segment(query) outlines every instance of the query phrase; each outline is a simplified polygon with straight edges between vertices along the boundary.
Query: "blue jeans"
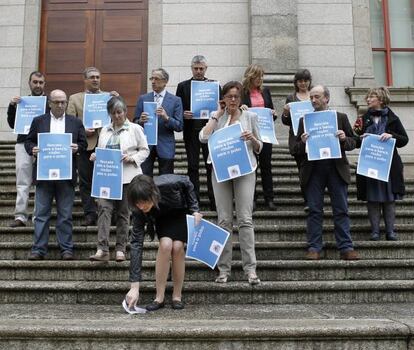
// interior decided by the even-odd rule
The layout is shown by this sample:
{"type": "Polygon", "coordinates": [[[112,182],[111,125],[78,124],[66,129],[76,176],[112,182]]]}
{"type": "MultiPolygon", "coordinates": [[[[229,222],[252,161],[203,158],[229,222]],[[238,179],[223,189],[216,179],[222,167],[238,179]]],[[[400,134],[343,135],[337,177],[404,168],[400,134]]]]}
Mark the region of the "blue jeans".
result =
{"type": "Polygon", "coordinates": [[[36,186],[35,202],[34,236],[33,241],[32,252],[43,256],[47,254],[47,250],[49,237],[49,226],[53,199],[55,198],[57,210],[56,229],[56,237],[61,250],[61,254],[68,253],[73,254],[72,225],[72,211],[75,194],[74,188],[71,181],[39,181],[36,186]]]}
{"type": "Polygon", "coordinates": [[[324,193],[326,186],[330,196],[333,215],[335,237],[338,249],[342,252],[353,250],[353,245],[350,233],[350,221],[348,213],[347,194],[348,185],[343,180],[338,173],[335,166],[334,161],[328,160],[317,161],[314,167],[310,178],[306,186],[305,190],[309,211],[307,219],[307,235],[309,251],[313,251],[320,252],[323,247],[322,235],[323,229],[323,215],[324,193]]]}

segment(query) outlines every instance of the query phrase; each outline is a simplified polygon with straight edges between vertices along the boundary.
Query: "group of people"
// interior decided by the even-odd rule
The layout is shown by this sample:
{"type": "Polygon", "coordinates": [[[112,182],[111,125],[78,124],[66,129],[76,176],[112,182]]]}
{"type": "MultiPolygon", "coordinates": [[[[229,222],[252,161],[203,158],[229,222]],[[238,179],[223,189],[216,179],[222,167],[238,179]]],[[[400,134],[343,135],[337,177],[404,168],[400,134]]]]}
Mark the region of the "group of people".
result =
{"type": "MultiPolygon", "coordinates": [[[[77,175],[84,213],[83,225],[98,225],[97,250],[90,261],[110,261],[109,238],[111,222],[116,222],[115,261],[125,261],[131,213],[130,278],[131,288],[125,298],[130,308],[138,302],[144,237],[147,232],[152,239],[157,232],[159,244],[156,260],[156,298],[146,309],[154,311],[165,306],[165,291],[171,260],[173,285],[172,306],[175,310],[185,308],[181,295],[185,272],[186,214],[193,214],[197,225],[202,217],[199,206],[200,195],[199,166],[200,149],[204,159],[210,208],[217,211],[219,226],[231,233],[233,229],[233,207],[235,207],[243,270],[250,286],[261,283],[256,271],[255,239],[253,215],[256,199],[256,172],[219,183],[213,171],[207,145],[209,138],[216,130],[238,123],[243,131],[240,136],[245,142],[254,169],[260,167],[265,205],[270,211],[275,209],[271,161],[272,145],[261,141],[257,115],[249,111],[249,107],[265,107],[271,109],[274,121],[277,117],[269,90],[263,86],[264,71],[260,65],[252,64],[246,69],[242,82],[231,81],[220,87],[220,97],[216,112],[212,112],[209,119],[195,119],[190,109],[191,80],[206,81],[207,62],[204,56],[198,55],[191,60],[192,78],[179,83],[175,96],[165,89],[170,75],[162,68],[153,69],[150,77],[152,92],[139,96],[133,118],[128,118],[126,102],[113,90],[106,107],[112,123],[99,129],[85,129],[83,123],[83,107],[85,94],[101,93],[99,69],[90,66],[84,70],[84,90],[67,98],[63,90],[50,91],[45,115],[34,118],[28,135],[18,135],[16,146],[16,184],[17,192],[15,218],[10,227],[25,226],[28,219],[28,198],[33,176],[38,152],[37,137],[39,133],[72,133],[73,169],[72,180],[36,181],[34,219],[34,241],[28,260],[43,260],[47,253],[52,202],[55,198],[57,208],[56,233],[63,260],[73,260],[72,215],[77,175]],[[123,194],[121,200],[95,199],[90,195],[96,147],[122,150],[123,194]],[[144,102],[157,102],[158,140],[156,145],[148,146],[143,128],[149,117],[144,110],[144,102]],[[174,132],[183,131],[188,165],[188,176],[174,175],[175,140],[174,132]],[[154,160],[158,161],[158,176],[153,176],[154,160]]],[[[341,259],[354,260],[359,258],[353,247],[350,231],[347,190],[351,180],[350,166],[345,153],[361,146],[361,141],[367,133],[379,134],[384,141],[392,137],[396,139],[396,147],[404,147],[409,141],[400,119],[389,109],[390,95],[386,88],[370,89],[366,97],[369,111],[352,126],[345,114],[337,112],[338,130],[336,134],[341,147],[341,158],[311,161],[307,157],[306,141],[309,136],[305,131],[302,118],[296,136],[293,131],[289,103],[310,100],[315,111],[329,110],[330,92],[324,85],[313,86],[310,72],[304,68],[294,75],[295,92],[287,97],[281,119],[289,128],[289,149],[297,164],[304,207],[307,212],[307,236],[308,248],[305,258],[311,260],[320,260],[322,249],[324,190],[328,188],[333,215],[334,232],[341,259]]],[[[381,212],[384,216],[387,240],[398,239],[394,230],[395,212],[395,200],[401,199],[404,193],[403,164],[395,149],[388,183],[357,175],[358,198],[367,201],[368,215],[372,229],[371,240],[379,240],[381,212]]],[[[232,255],[232,240],[230,235],[218,263],[217,283],[226,283],[231,277],[232,255]]],[[[45,95],[45,76],[37,70],[28,77],[31,96],[45,95]]],[[[8,120],[10,127],[14,127],[17,106],[21,97],[13,97],[9,105],[8,120]]]]}

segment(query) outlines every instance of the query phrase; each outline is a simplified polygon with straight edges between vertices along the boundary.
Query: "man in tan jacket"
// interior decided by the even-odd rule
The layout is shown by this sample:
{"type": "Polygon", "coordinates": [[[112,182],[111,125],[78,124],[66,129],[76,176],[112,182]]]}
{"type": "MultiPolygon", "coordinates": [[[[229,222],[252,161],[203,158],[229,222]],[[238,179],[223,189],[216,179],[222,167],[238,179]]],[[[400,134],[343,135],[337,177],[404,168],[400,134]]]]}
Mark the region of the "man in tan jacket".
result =
{"type": "MultiPolygon", "coordinates": [[[[97,207],[94,198],[91,197],[91,190],[93,170],[93,162],[90,161],[90,155],[94,152],[97,142],[100,129],[85,128],[88,145],[87,150],[79,152],[77,159],[77,166],[79,178],[79,186],[84,213],[84,220],[82,224],[84,226],[95,225],[97,218],[97,207]]],[[[69,97],[68,107],[66,112],[71,115],[75,115],[83,121],[83,113],[85,93],[92,94],[105,92],[100,90],[101,76],[100,71],[94,67],[88,67],[83,71],[85,91],[74,94],[69,97]]],[[[115,96],[119,95],[115,90],[109,93],[115,96]]]]}

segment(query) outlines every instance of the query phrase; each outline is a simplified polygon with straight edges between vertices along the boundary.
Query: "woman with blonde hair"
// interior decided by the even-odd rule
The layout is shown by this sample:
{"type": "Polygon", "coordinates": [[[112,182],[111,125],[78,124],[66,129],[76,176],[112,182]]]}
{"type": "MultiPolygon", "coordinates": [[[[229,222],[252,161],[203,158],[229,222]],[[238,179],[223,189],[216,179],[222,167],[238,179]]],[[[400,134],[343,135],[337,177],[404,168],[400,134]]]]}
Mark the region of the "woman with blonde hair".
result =
{"type": "MultiPolygon", "coordinates": [[[[242,82],[243,88],[241,98],[242,108],[246,109],[252,107],[264,107],[272,110],[273,120],[276,120],[277,117],[272,100],[270,90],[263,86],[263,79],[264,71],[261,65],[252,64],[247,67],[242,82]]],[[[276,208],[273,201],[274,197],[272,171],[271,161],[272,155],[272,143],[263,143],[263,147],[261,152],[257,157],[260,169],[262,182],[263,193],[266,207],[271,210],[277,209],[276,208]]]]}
{"type": "MultiPolygon", "coordinates": [[[[387,240],[394,241],[398,239],[394,230],[395,216],[395,201],[402,199],[405,192],[402,161],[398,153],[397,149],[394,149],[389,178],[388,182],[381,181],[363,176],[357,174],[357,198],[361,200],[367,201],[368,216],[371,224],[371,240],[376,241],[380,239],[380,227],[381,213],[384,219],[387,240]]],[[[404,128],[399,118],[388,106],[390,102],[390,95],[389,91],[386,87],[370,88],[366,96],[368,108],[368,112],[356,120],[354,127],[354,132],[360,136],[357,141],[357,148],[361,147],[362,139],[368,134],[375,134],[380,135],[380,140],[385,141],[391,138],[396,139],[395,148],[404,147],[408,142],[408,137],[404,128]]]]}

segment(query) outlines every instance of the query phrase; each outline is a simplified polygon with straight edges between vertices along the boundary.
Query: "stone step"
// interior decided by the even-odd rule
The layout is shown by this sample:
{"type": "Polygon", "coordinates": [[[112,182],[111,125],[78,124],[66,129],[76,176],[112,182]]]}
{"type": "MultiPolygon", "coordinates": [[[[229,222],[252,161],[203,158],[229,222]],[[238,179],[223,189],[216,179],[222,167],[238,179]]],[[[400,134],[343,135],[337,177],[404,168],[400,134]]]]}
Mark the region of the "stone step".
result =
{"type": "MultiPolygon", "coordinates": [[[[354,247],[358,252],[361,259],[408,259],[414,257],[414,241],[379,241],[375,242],[367,241],[358,241],[354,240],[354,247]]],[[[306,259],[304,257],[307,247],[305,240],[301,242],[256,242],[255,246],[256,256],[258,260],[289,260],[306,259]]],[[[27,259],[32,243],[28,242],[14,243],[16,242],[0,242],[0,260],[23,260],[27,259]]],[[[76,242],[75,239],[74,245],[75,255],[76,259],[84,260],[88,260],[90,255],[96,252],[96,242],[76,242]]],[[[322,254],[322,258],[331,259],[339,259],[339,253],[336,248],[336,244],[332,241],[332,237],[324,243],[324,250],[322,254]]],[[[157,242],[145,242],[144,259],[151,260],[155,260],[158,244],[157,242]]],[[[60,259],[60,250],[58,246],[54,241],[49,241],[49,248],[48,259],[56,260],[60,259]]],[[[238,242],[234,242],[233,260],[241,260],[241,256],[238,242]]],[[[111,243],[110,250],[114,252],[114,247],[111,243]]]]}
{"type": "MultiPolygon", "coordinates": [[[[239,282],[229,282],[225,284],[219,284],[212,282],[193,281],[184,283],[183,292],[183,299],[189,304],[207,305],[212,304],[280,304],[278,305],[303,303],[310,304],[333,304],[342,303],[346,304],[365,303],[414,303],[414,280],[379,280],[369,281],[361,280],[355,281],[351,280],[341,281],[334,281],[283,281],[263,282],[257,286],[250,286],[247,281],[239,282]]],[[[129,288],[129,282],[104,281],[15,281],[0,280],[0,304],[14,304],[18,303],[33,304],[89,304],[102,305],[106,304],[119,305],[129,288]]],[[[155,282],[140,282],[140,301],[145,304],[150,302],[155,294],[155,282]]],[[[167,294],[171,293],[171,283],[167,284],[167,294]]]]}
{"type": "MultiPolygon", "coordinates": [[[[256,242],[306,242],[305,224],[272,224],[258,225],[255,226],[255,238],[256,242]]],[[[27,227],[13,228],[9,228],[4,226],[0,226],[0,242],[13,242],[17,243],[32,242],[33,232],[33,226],[29,222],[27,227]]],[[[73,231],[74,241],[78,243],[85,242],[96,243],[97,237],[97,226],[91,226],[87,227],[79,226],[74,226],[73,231]]],[[[369,241],[371,229],[368,221],[363,224],[355,224],[351,225],[351,230],[353,238],[358,241],[369,241]]],[[[395,228],[401,241],[414,240],[414,224],[401,224],[397,223],[395,228]]],[[[333,224],[327,222],[324,226],[324,240],[328,241],[333,239],[333,224]]],[[[55,227],[51,225],[50,232],[50,242],[56,241],[55,232],[55,227]]],[[[111,226],[111,240],[115,235],[115,227],[111,226]]],[[[234,235],[237,240],[237,228],[234,226],[234,235]]],[[[383,233],[385,227],[381,227],[383,233]]],[[[212,222],[216,222],[213,218],[212,222]]]]}
{"type": "MultiPolygon", "coordinates": [[[[304,211],[304,204],[302,198],[282,197],[281,196],[274,199],[274,203],[276,206],[276,211],[282,210],[291,212],[294,211],[304,211]]],[[[8,213],[12,219],[15,208],[15,199],[4,199],[0,201],[0,210],[4,213],[8,213]]],[[[397,202],[397,211],[402,210],[414,210],[414,196],[412,197],[406,197],[402,200],[397,202]]],[[[354,211],[358,210],[363,211],[367,211],[366,202],[351,198],[348,201],[349,210],[354,211]]],[[[264,211],[268,210],[265,201],[261,196],[256,201],[256,207],[255,212],[264,211]]],[[[202,198],[199,202],[200,208],[202,212],[209,211],[210,201],[206,198],[202,198]]],[[[83,210],[82,205],[80,200],[76,199],[73,207],[73,211],[81,212],[83,210]]],[[[324,200],[324,211],[331,211],[330,203],[330,199],[326,196],[324,200]]],[[[28,209],[31,214],[33,211],[34,203],[34,199],[30,199],[28,209]]],[[[56,211],[54,204],[52,211],[56,211]]]]}
{"type": "MultiPolygon", "coordinates": [[[[364,260],[348,262],[339,260],[306,261],[294,260],[290,261],[280,260],[272,260],[258,261],[257,272],[262,282],[269,281],[327,281],[364,280],[368,281],[381,280],[414,280],[414,259],[390,260],[364,260]]],[[[37,261],[0,260],[0,280],[7,281],[73,281],[77,282],[84,281],[128,281],[129,275],[129,262],[119,263],[112,261],[107,263],[83,261],[55,261],[51,260],[37,261]]],[[[186,261],[186,281],[202,281],[213,282],[216,276],[216,272],[196,261],[186,261]]],[[[144,281],[155,281],[155,261],[143,261],[142,275],[144,281]]],[[[232,267],[231,281],[245,281],[246,279],[240,262],[235,261],[232,267]]]]}
{"type": "MultiPolygon", "coordinates": [[[[295,224],[299,222],[303,222],[305,226],[306,215],[303,210],[295,211],[268,211],[264,210],[262,211],[257,211],[253,213],[253,220],[255,225],[268,224],[295,224]]],[[[405,210],[397,210],[396,215],[396,221],[400,224],[414,224],[414,218],[412,208],[405,210]]],[[[355,224],[365,224],[368,219],[366,210],[350,210],[349,215],[354,225],[355,224]]],[[[7,226],[12,218],[10,213],[0,213],[0,226],[7,226]]],[[[74,226],[79,226],[84,218],[83,212],[75,212],[73,214],[73,220],[74,226]]],[[[204,211],[204,217],[206,220],[213,221],[216,217],[216,212],[208,211],[204,211]]],[[[332,220],[332,212],[328,211],[325,211],[324,216],[325,221],[332,220]]],[[[52,213],[51,218],[52,219],[51,224],[53,225],[56,217],[56,213],[52,213]]]]}
{"type": "Polygon", "coordinates": [[[0,320],[0,347],[11,350],[24,349],[75,349],[80,350],[103,349],[177,349],[184,350],[239,349],[243,350],[262,349],[293,349],[298,350],[321,349],[329,350],[338,349],[372,350],[385,349],[407,349],[412,346],[413,322],[403,317],[410,313],[412,309],[402,304],[374,304],[366,305],[363,312],[360,305],[334,305],[327,310],[326,305],[272,305],[268,304],[212,305],[187,305],[185,309],[180,311],[171,310],[169,306],[157,312],[128,317],[121,309],[120,305],[73,305],[69,307],[59,304],[48,304],[47,310],[43,305],[31,305],[29,311],[26,304],[1,305],[0,312],[3,316],[0,320]]]}

